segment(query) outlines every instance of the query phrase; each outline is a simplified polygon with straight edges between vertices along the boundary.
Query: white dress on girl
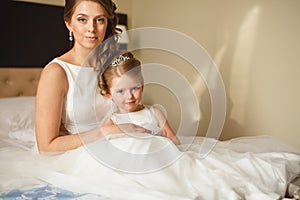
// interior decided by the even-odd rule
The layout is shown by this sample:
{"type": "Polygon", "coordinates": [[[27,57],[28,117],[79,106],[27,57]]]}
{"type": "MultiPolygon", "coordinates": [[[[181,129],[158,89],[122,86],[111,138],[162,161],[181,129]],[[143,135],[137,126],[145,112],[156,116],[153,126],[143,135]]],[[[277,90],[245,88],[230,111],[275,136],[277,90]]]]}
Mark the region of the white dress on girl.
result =
{"type": "Polygon", "coordinates": [[[153,135],[159,134],[162,129],[159,126],[159,124],[155,114],[154,107],[152,106],[150,107],[145,107],[141,110],[135,112],[123,113],[113,113],[111,117],[111,118],[115,125],[116,124],[121,124],[132,123],[140,126],[145,128],[146,129],[151,131],[153,135]]]}

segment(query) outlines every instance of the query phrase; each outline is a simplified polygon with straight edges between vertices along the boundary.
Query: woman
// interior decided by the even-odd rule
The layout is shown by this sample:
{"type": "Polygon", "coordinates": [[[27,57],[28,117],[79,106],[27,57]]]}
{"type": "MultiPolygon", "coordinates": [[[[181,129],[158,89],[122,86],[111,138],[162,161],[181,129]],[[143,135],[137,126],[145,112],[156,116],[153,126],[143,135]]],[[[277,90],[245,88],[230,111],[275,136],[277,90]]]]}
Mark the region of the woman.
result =
{"type": "Polygon", "coordinates": [[[41,75],[37,91],[36,100],[36,136],[38,148],[40,152],[61,152],[77,148],[86,143],[94,141],[105,134],[121,132],[121,129],[133,132],[145,132],[145,129],[131,124],[126,124],[121,127],[113,125],[103,127],[99,126],[99,121],[95,121],[93,116],[91,116],[91,111],[97,112],[96,115],[107,112],[109,105],[102,100],[100,95],[95,95],[97,82],[97,72],[91,67],[86,67],[82,66],[90,53],[106,39],[116,34],[115,28],[118,21],[117,16],[115,12],[116,8],[115,4],[110,0],[66,0],[64,14],[64,19],[66,26],[70,32],[70,41],[74,41],[73,47],[69,51],[50,62],[44,69],[41,75]],[[99,111],[92,110],[97,106],[92,106],[90,100],[96,98],[95,102],[100,102],[102,104],[99,111]],[[75,91],[82,91],[79,93],[75,91]]]}

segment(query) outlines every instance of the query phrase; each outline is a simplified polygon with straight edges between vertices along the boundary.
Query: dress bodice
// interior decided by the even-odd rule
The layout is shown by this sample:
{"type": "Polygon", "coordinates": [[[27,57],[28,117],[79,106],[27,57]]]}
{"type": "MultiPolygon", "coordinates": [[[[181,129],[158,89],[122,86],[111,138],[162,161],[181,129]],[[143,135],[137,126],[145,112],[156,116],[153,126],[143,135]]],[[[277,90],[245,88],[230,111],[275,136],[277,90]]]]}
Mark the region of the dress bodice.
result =
{"type": "Polygon", "coordinates": [[[126,113],[113,113],[111,117],[112,121],[116,124],[132,123],[138,125],[147,129],[151,131],[153,135],[154,134],[158,134],[161,130],[161,129],[158,125],[158,121],[156,118],[155,113],[153,107],[145,107],[145,108],[139,111],[126,113]]]}
{"type": "Polygon", "coordinates": [[[62,122],[65,128],[71,133],[78,133],[90,130],[100,125],[105,121],[110,114],[111,108],[111,104],[109,100],[104,97],[100,95],[98,84],[97,76],[97,72],[93,68],[74,65],[63,61],[59,59],[55,58],[52,62],[58,63],[64,70],[66,74],[68,81],[68,92],[64,99],[62,114],[62,122]]]}

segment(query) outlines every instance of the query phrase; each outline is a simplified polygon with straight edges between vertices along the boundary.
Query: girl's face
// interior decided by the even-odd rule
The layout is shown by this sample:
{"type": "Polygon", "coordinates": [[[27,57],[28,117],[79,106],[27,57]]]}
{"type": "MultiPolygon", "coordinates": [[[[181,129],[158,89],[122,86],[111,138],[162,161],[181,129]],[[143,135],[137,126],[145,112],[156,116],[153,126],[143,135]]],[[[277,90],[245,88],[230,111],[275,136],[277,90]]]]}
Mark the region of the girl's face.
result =
{"type": "Polygon", "coordinates": [[[78,4],[70,21],[71,22],[66,22],[66,25],[69,30],[73,32],[73,36],[75,40],[74,46],[80,46],[87,49],[93,49],[102,42],[105,36],[106,30],[108,23],[107,14],[104,8],[99,4],[95,2],[91,1],[83,1],[78,4]]]}
{"type": "Polygon", "coordinates": [[[140,81],[130,75],[123,75],[122,77],[114,78],[112,81],[110,91],[110,95],[109,95],[115,103],[119,109],[120,114],[121,113],[125,113],[138,111],[140,109],[139,102],[140,104],[142,98],[143,86],[140,81]]]}

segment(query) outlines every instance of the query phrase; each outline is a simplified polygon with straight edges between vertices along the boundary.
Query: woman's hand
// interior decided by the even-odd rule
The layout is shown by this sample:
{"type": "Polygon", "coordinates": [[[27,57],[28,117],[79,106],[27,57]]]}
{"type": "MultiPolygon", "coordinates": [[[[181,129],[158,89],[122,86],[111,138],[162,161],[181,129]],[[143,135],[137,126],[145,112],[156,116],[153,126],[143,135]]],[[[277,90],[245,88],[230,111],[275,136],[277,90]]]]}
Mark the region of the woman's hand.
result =
{"type": "Polygon", "coordinates": [[[123,134],[130,133],[152,133],[151,131],[142,127],[131,123],[119,124],[118,125],[107,123],[109,124],[107,124],[101,128],[103,135],[116,134],[125,133],[123,134]]]}

